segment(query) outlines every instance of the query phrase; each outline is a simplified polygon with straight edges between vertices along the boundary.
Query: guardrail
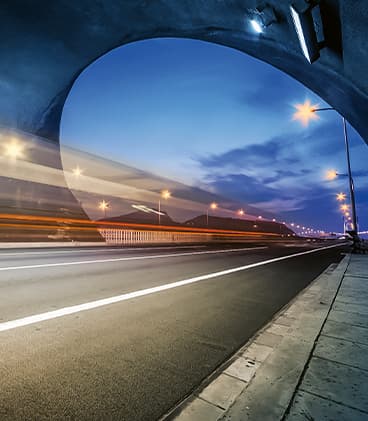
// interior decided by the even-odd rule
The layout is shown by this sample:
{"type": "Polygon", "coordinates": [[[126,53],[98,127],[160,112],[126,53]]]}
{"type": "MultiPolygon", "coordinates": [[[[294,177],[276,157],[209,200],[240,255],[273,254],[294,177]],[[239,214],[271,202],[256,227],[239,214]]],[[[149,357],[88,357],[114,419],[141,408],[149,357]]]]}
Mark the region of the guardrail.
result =
{"type": "Polygon", "coordinates": [[[221,233],[199,232],[191,232],[146,230],[119,229],[105,228],[99,228],[98,231],[104,239],[107,244],[124,245],[145,244],[196,243],[219,242],[229,241],[234,242],[254,241],[256,239],[266,238],[279,239],[279,236],[255,233],[221,233]]]}
{"type": "Polygon", "coordinates": [[[130,245],[133,244],[145,244],[150,243],[154,244],[159,243],[184,243],[207,242],[214,241],[216,236],[209,233],[195,233],[163,231],[134,230],[114,229],[99,229],[99,232],[108,244],[130,245]]]}

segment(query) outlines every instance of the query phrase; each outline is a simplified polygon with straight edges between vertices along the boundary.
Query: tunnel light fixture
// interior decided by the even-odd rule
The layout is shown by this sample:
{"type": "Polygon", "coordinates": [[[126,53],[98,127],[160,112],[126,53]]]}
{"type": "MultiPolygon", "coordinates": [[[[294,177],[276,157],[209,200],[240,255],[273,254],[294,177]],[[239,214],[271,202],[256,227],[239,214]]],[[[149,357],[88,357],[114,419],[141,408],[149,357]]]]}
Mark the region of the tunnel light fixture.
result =
{"type": "Polygon", "coordinates": [[[255,33],[259,34],[263,33],[263,26],[259,20],[257,19],[252,19],[250,22],[251,25],[255,33]]]}
{"type": "Polygon", "coordinates": [[[300,12],[296,9],[294,5],[290,5],[290,10],[295,30],[297,34],[300,46],[302,50],[303,54],[310,64],[312,63],[320,57],[319,50],[319,46],[313,19],[312,10],[309,6],[305,11],[300,12]]]}
{"type": "Polygon", "coordinates": [[[263,33],[266,28],[271,24],[277,21],[275,13],[273,8],[269,5],[264,5],[266,6],[256,8],[253,13],[250,23],[252,29],[255,33],[259,34],[263,33]]]}

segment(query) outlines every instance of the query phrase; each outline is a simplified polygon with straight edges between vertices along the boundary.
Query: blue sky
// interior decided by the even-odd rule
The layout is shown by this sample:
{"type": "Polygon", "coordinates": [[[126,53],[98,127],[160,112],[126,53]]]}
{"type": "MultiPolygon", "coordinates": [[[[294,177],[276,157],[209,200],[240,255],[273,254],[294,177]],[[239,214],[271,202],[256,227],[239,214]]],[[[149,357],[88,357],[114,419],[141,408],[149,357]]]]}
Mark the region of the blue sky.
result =
{"type": "MultiPolygon", "coordinates": [[[[63,144],[84,150],[235,199],[245,206],[249,204],[268,211],[284,219],[330,230],[341,230],[341,216],[337,209],[335,193],[347,190],[346,178],[341,178],[332,182],[322,180],[326,169],[333,168],[345,173],[344,147],[341,120],[335,112],[320,113],[320,119],[305,127],[292,119],[295,104],[310,98],[313,104],[327,105],[313,93],[296,81],[273,67],[235,50],[201,41],[177,39],[157,39],[133,43],[114,50],[88,67],[77,80],[67,100],[62,117],[61,138],[63,144]]],[[[368,209],[364,198],[368,197],[368,148],[353,129],[349,127],[359,215],[367,214],[368,209]]]]}

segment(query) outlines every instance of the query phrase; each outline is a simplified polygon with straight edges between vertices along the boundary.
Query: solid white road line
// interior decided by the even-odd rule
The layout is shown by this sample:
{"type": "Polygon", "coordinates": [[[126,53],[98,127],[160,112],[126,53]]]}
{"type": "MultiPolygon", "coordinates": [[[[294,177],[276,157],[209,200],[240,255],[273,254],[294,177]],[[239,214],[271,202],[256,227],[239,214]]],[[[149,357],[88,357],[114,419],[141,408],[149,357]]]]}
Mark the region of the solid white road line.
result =
{"type": "Polygon", "coordinates": [[[77,265],[88,264],[107,263],[125,261],[127,261],[167,258],[189,256],[208,254],[231,253],[235,252],[256,250],[265,249],[269,246],[263,246],[261,247],[241,248],[217,250],[203,251],[182,253],[154,255],[144,256],[137,256],[117,258],[78,261],[68,262],[52,263],[29,265],[20,266],[16,266],[0,267],[0,271],[6,271],[26,269],[43,268],[77,265]]]}
{"type": "Polygon", "coordinates": [[[116,246],[115,248],[105,248],[103,247],[91,249],[76,249],[71,248],[67,250],[50,250],[48,249],[43,251],[9,252],[0,252],[0,257],[12,256],[35,255],[63,254],[70,253],[68,254],[80,253],[103,252],[113,251],[117,252],[121,251],[148,250],[175,249],[185,249],[190,248],[195,249],[208,247],[204,245],[198,245],[196,246],[172,246],[150,247],[130,247],[128,248],[116,246]]]}
{"type": "Polygon", "coordinates": [[[195,283],[227,275],[268,264],[304,255],[309,254],[336,247],[339,247],[343,244],[339,244],[306,251],[267,260],[221,271],[203,275],[175,282],[161,285],[120,295],[94,301],[77,305],[66,307],[53,311],[43,313],[1,323],[0,324],[0,332],[30,325],[40,322],[49,320],[73,314],[132,299],[149,295],[195,283]]]}

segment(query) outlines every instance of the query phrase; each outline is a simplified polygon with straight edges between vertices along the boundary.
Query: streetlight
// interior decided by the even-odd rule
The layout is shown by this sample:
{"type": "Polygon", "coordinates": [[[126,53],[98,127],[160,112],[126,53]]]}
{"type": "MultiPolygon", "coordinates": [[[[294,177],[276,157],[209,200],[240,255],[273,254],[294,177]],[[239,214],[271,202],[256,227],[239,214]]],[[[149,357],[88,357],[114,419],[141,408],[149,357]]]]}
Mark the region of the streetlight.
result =
{"type": "Polygon", "coordinates": [[[346,198],[346,194],[344,193],[338,193],[336,196],[337,200],[340,201],[344,201],[346,198]]]}
{"type": "Polygon", "coordinates": [[[171,196],[171,194],[169,190],[163,190],[161,193],[158,203],[158,223],[160,226],[161,222],[161,198],[165,199],[166,200],[170,198],[171,196]]]}
{"type": "Polygon", "coordinates": [[[327,170],[325,175],[325,179],[330,181],[335,180],[338,176],[339,175],[336,170],[332,169],[328,170],[327,170]]]}
{"type": "Polygon", "coordinates": [[[347,204],[342,204],[340,207],[341,211],[346,212],[349,210],[349,205],[347,204]]]}
{"type": "MultiPolygon", "coordinates": [[[[349,143],[348,141],[346,119],[342,116],[344,138],[345,144],[347,164],[348,173],[349,181],[350,199],[352,208],[352,231],[351,233],[355,241],[358,234],[355,198],[354,185],[352,175],[350,159],[349,143]]],[[[294,119],[298,119],[302,121],[304,125],[307,125],[310,119],[315,119],[316,115],[315,113],[323,111],[337,111],[331,107],[319,108],[315,105],[311,105],[310,101],[306,101],[304,104],[295,106],[298,110],[294,115],[294,119]]],[[[335,170],[335,175],[338,175],[335,170]]]]}
{"type": "Polygon", "coordinates": [[[206,217],[207,223],[207,228],[209,225],[209,209],[210,209],[214,210],[218,208],[218,204],[214,202],[210,204],[207,208],[207,215],[206,213],[207,219],[206,217]]]}
{"type": "Polygon", "coordinates": [[[110,206],[109,203],[104,200],[102,200],[99,204],[99,208],[103,211],[104,214],[104,218],[106,218],[106,211],[109,207],[110,206]]]}
{"type": "Polygon", "coordinates": [[[239,216],[243,216],[244,214],[244,210],[243,209],[239,209],[237,212],[237,213],[239,216]]]}

